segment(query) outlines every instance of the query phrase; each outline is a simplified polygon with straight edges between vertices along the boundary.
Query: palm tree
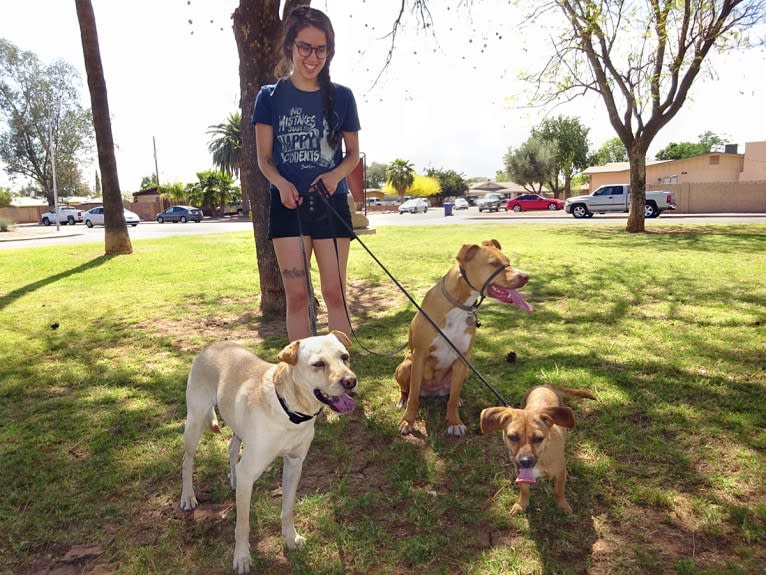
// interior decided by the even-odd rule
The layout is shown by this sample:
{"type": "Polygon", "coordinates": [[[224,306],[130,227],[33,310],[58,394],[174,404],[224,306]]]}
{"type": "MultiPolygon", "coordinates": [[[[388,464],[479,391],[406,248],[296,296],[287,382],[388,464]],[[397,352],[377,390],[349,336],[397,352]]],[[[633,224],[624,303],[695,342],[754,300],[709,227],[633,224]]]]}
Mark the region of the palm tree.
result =
{"type": "Polygon", "coordinates": [[[101,175],[103,187],[103,201],[105,216],[105,255],[132,254],[132,246],[124,216],[124,208],[119,184],[109,110],[106,85],[102,65],[95,17],[91,0],[75,0],[76,8],[81,34],[85,68],[87,74],[101,175]]]}
{"type": "Polygon", "coordinates": [[[412,185],[414,181],[414,167],[411,162],[401,159],[395,159],[386,169],[386,182],[396,189],[399,195],[402,200],[406,192],[412,185]]]}
{"type": "Polygon", "coordinates": [[[163,185],[159,187],[160,197],[174,204],[182,204],[187,202],[186,192],[182,183],[178,182],[174,182],[174,183],[163,185]]]}
{"type": "Polygon", "coordinates": [[[217,206],[221,206],[222,212],[225,205],[231,198],[235,188],[232,177],[224,172],[207,170],[197,173],[198,181],[187,185],[185,191],[192,204],[210,208],[213,214],[217,206]]]}
{"type": "Polygon", "coordinates": [[[208,145],[208,149],[212,153],[213,163],[220,171],[237,178],[239,174],[239,158],[242,145],[241,128],[241,111],[237,110],[229,115],[225,123],[209,126],[207,133],[213,136],[208,145]]]}

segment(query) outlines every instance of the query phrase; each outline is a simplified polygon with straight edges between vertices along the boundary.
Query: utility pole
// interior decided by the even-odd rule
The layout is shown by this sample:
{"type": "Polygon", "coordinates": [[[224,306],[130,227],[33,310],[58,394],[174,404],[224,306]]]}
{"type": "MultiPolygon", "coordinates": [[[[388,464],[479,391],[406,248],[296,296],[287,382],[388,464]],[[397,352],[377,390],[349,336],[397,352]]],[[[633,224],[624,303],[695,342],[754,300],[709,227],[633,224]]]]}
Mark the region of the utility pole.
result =
{"type": "Polygon", "coordinates": [[[58,207],[57,188],[56,166],[55,155],[55,147],[53,141],[53,132],[52,123],[49,126],[49,153],[51,157],[52,178],[54,202],[54,210],[57,232],[60,232],[60,215],[58,207]]]}
{"type": "Polygon", "coordinates": [[[161,198],[160,187],[158,166],[156,145],[156,141],[153,135],[153,147],[154,153],[155,171],[155,175],[157,190],[159,210],[163,210],[163,204],[161,198]]]}

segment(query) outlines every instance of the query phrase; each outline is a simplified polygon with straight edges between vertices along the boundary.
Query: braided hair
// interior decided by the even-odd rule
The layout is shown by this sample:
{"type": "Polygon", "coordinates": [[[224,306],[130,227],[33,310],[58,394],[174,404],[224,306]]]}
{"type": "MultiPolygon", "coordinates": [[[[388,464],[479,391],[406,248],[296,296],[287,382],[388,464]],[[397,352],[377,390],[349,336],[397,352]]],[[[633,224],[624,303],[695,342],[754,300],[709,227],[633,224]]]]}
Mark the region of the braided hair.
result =
{"type": "Polygon", "coordinates": [[[335,40],[334,29],[328,16],[321,11],[305,4],[294,8],[285,19],[282,46],[283,60],[278,67],[277,75],[283,75],[285,64],[292,61],[293,46],[298,33],[306,27],[312,26],[324,32],[327,42],[327,54],[324,65],[318,76],[324,116],[329,129],[327,139],[330,146],[334,149],[340,144],[341,136],[335,111],[335,88],[330,77],[330,66],[335,50],[335,40]]]}

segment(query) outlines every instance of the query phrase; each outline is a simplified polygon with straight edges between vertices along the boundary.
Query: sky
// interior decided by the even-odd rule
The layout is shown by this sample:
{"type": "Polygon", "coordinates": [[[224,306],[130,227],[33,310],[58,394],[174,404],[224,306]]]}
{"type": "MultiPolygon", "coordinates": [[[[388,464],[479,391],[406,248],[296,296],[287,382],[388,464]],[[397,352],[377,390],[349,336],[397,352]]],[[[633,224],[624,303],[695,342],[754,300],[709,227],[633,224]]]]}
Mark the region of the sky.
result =
{"type": "MultiPolygon", "coordinates": [[[[412,162],[418,174],[430,168],[454,170],[466,177],[494,178],[497,170],[503,170],[503,154],[527,141],[531,130],[547,116],[575,116],[590,129],[589,140],[593,151],[614,135],[602,102],[591,95],[551,109],[531,108],[525,104],[530,87],[518,80],[518,73],[535,69],[548,52],[545,33],[519,27],[522,14],[505,0],[432,0],[429,4],[434,25],[424,31],[411,13],[406,11],[390,66],[383,68],[392,39],[388,35],[399,12],[400,0],[316,0],[311,4],[329,14],[336,32],[336,55],[330,68],[333,81],[351,87],[356,97],[361,123],[360,146],[368,165],[373,162],[388,164],[398,157],[412,162]]],[[[138,191],[142,178],[155,173],[155,153],[161,183],[196,181],[196,172],[212,168],[207,129],[222,122],[239,107],[238,57],[230,17],[239,0],[92,0],[96,17],[116,149],[120,185],[123,191],[138,191]]],[[[766,75],[754,72],[765,67],[764,49],[718,57],[710,62],[715,73],[699,77],[683,109],[655,138],[650,155],[672,142],[697,141],[700,134],[710,130],[744,151],[744,142],[766,140],[766,75]]],[[[84,107],[90,107],[79,31],[74,2],[61,0],[0,0],[0,36],[48,64],[60,58],[79,69],[84,107]]],[[[22,180],[10,181],[0,167],[0,186],[21,187],[22,180]]]]}

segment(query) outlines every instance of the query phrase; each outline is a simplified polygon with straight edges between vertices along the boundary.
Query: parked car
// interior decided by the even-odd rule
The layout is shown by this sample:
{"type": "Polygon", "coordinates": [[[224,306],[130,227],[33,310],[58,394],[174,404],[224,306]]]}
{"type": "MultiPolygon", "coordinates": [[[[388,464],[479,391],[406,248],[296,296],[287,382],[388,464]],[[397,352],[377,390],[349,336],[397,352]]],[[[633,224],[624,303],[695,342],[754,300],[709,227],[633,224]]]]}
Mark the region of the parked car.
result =
{"type": "Polygon", "coordinates": [[[507,210],[506,200],[501,194],[488,193],[482,198],[478,199],[476,203],[479,209],[479,212],[486,211],[492,211],[507,210]]]}
{"type": "MultiPolygon", "coordinates": [[[[593,217],[594,213],[600,213],[621,212],[628,213],[630,208],[630,186],[626,184],[613,184],[601,186],[589,195],[570,197],[565,201],[565,211],[572,214],[576,218],[588,218],[593,217]]],[[[677,207],[670,192],[664,191],[645,191],[644,218],[657,218],[664,210],[673,210],[677,207]]]]}
{"type": "Polygon", "coordinates": [[[456,198],[454,202],[453,210],[469,209],[469,202],[464,198],[456,198]]]}
{"type": "Polygon", "coordinates": [[[563,209],[565,202],[562,200],[554,198],[547,198],[538,194],[524,194],[514,198],[507,200],[507,209],[516,212],[536,210],[547,210],[554,211],[563,209]]]}
{"type": "Polygon", "coordinates": [[[174,205],[157,214],[155,218],[158,223],[171,222],[178,222],[185,223],[190,220],[194,221],[198,223],[202,220],[203,214],[200,209],[192,206],[178,205],[174,205]]]}
{"type": "Polygon", "coordinates": [[[412,198],[407,200],[398,207],[399,214],[408,213],[413,213],[421,212],[425,213],[428,211],[429,205],[428,201],[422,198],[412,198]]]}
{"type": "MultiPolygon", "coordinates": [[[[104,225],[104,208],[100,206],[89,209],[83,215],[84,224],[89,228],[91,228],[95,225],[104,225]]],[[[141,220],[138,215],[131,211],[124,209],[124,217],[127,224],[136,227],[141,220]]]]}
{"type": "MultiPolygon", "coordinates": [[[[65,225],[69,224],[73,225],[77,222],[83,222],[83,212],[79,209],[72,206],[67,206],[58,206],[58,217],[59,223],[65,225]]],[[[41,214],[41,223],[47,226],[56,223],[56,212],[54,207],[47,212],[41,214]]]]}

